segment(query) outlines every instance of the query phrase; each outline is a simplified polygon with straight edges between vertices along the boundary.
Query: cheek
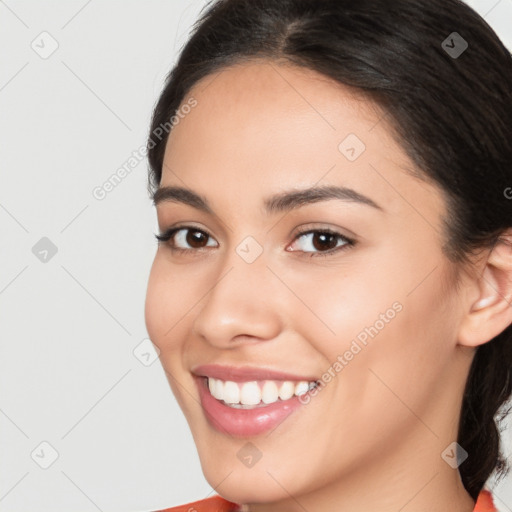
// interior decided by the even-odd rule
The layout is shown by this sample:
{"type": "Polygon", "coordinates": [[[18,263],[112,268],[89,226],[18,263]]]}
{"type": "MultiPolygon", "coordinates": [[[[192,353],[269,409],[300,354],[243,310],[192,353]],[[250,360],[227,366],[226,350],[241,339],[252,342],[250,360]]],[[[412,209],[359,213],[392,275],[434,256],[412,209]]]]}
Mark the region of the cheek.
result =
{"type": "Polygon", "coordinates": [[[385,326],[380,315],[385,315],[389,323],[397,314],[397,301],[400,297],[399,284],[392,278],[393,272],[387,272],[382,263],[375,265],[375,261],[363,261],[362,257],[345,259],[342,265],[290,270],[285,275],[287,284],[296,297],[289,295],[288,310],[293,319],[294,328],[331,362],[335,361],[337,356],[350,348],[352,340],[357,339],[362,343],[369,338],[368,329],[376,323],[379,331],[385,326]]]}
{"type": "Polygon", "coordinates": [[[396,244],[385,246],[366,261],[358,256],[357,260],[346,258],[346,265],[337,268],[311,268],[305,280],[298,272],[288,272],[287,283],[306,304],[295,302],[289,310],[293,318],[294,326],[325,359],[324,381],[339,381],[340,404],[352,404],[347,413],[368,405],[368,410],[359,412],[371,422],[376,407],[380,410],[387,406],[386,402],[396,402],[397,407],[388,410],[404,409],[404,413],[409,413],[392,392],[396,393],[407,403],[417,403],[426,400],[426,394],[435,384],[451,351],[450,339],[453,335],[453,319],[450,312],[450,295],[442,287],[443,272],[447,271],[438,253],[425,251],[414,259],[407,257],[413,252],[411,247],[397,248],[396,244]]]}
{"type": "Polygon", "coordinates": [[[180,333],[185,315],[190,308],[190,301],[187,295],[187,287],[183,286],[179,272],[172,272],[162,255],[157,253],[151,269],[148,281],[145,303],[145,322],[148,333],[152,341],[164,354],[170,350],[176,349],[180,343],[180,333]]]}
{"type": "Polygon", "coordinates": [[[146,292],[144,313],[146,328],[150,338],[155,345],[161,350],[161,334],[163,330],[162,321],[163,316],[162,313],[165,307],[164,300],[162,297],[162,274],[159,269],[158,260],[158,255],[156,255],[152,265],[148,281],[146,292]]]}
{"type": "MultiPolygon", "coordinates": [[[[158,348],[160,352],[159,357],[171,389],[181,408],[186,411],[186,404],[183,395],[183,386],[185,382],[183,375],[182,357],[185,346],[187,324],[185,316],[187,312],[191,307],[187,294],[186,288],[174,278],[180,273],[172,272],[168,263],[162,255],[157,253],[151,269],[148,281],[145,303],[145,322],[147,331],[151,340],[158,348]]],[[[187,385],[193,386],[188,380],[187,385]]],[[[194,392],[193,387],[188,392],[194,392]]]]}

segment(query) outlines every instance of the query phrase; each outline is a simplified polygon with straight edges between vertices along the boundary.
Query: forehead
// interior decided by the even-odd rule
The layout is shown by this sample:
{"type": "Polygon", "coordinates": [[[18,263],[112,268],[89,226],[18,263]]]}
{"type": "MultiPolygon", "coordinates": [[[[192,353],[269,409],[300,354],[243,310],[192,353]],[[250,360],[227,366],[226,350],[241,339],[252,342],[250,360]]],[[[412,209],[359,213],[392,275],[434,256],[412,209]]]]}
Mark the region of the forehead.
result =
{"type": "Polygon", "coordinates": [[[194,130],[200,129],[196,136],[204,134],[201,129],[213,130],[217,127],[237,129],[239,137],[251,137],[252,146],[275,139],[275,135],[285,135],[279,141],[301,142],[305,140],[311,143],[316,138],[323,138],[334,143],[345,133],[351,130],[363,139],[367,137],[366,131],[371,131],[382,115],[377,106],[365,98],[362,93],[337,83],[327,77],[307,68],[300,68],[287,63],[262,60],[256,60],[233,65],[205,77],[194,85],[182,103],[192,96],[198,104],[172,131],[169,140],[170,146],[184,129],[184,125],[190,125],[200,117],[201,126],[194,126],[194,130]]]}
{"type": "Polygon", "coordinates": [[[396,213],[411,207],[408,197],[416,201],[424,196],[439,201],[431,206],[438,209],[442,207],[437,189],[412,177],[405,169],[415,168],[413,163],[394,139],[380,109],[360,93],[311,70],[273,61],[257,60],[224,68],[198,81],[185,97],[182,105],[193,97],[197,103],[173,128],[167,142],[161,184],[183,185],[187,183],[205,196],[224,193],[241,196],[268,195],[282,189],[311,186],[315,184],[342,185],[372,193],[375,200],[396,213]]]}

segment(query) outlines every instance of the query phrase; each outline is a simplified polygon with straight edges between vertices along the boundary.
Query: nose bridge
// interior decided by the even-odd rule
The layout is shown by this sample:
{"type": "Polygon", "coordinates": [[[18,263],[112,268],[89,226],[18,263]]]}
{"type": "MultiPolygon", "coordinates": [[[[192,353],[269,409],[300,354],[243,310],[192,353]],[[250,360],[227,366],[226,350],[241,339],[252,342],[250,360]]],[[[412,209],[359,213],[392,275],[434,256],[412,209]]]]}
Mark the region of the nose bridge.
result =
{"type": "Polygon", "coordinates": [[[222,264],[218,268],[215,279],[205,297],[194,321],[194,328],[202,337],[219,346],[227,346],[235,337],[240,335],[264,339],[271,339],[277,335],[281,326],[280,311],[272,305],[275,295],[275,277],[267,267],[267,259],[262,245],[252,237],[246,237],[224,257],[222,264]]]}

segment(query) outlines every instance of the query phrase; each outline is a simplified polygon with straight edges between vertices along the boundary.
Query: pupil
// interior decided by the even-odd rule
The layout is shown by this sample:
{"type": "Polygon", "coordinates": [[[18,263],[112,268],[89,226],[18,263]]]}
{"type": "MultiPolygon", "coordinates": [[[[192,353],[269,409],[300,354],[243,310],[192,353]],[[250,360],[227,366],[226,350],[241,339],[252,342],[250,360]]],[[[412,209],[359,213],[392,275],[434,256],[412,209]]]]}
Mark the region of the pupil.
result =
{"type": "Polygon", "coordinates": [[[336,247],[336,240],[335,235],[327,233],[315,233],[313,239],[313,244],[316,250],[329,249],[336,247]],[[321,240],[320,244],[315,243],[320,239],[321,240]]]}
{"type": "Polygon", "coordinates": [[[201,247],[201,242],[205,242],[206,236],[203,232],[189,230],[189,231],[186,237],[186,240],[189,245],[193,247],[201,247]]]}

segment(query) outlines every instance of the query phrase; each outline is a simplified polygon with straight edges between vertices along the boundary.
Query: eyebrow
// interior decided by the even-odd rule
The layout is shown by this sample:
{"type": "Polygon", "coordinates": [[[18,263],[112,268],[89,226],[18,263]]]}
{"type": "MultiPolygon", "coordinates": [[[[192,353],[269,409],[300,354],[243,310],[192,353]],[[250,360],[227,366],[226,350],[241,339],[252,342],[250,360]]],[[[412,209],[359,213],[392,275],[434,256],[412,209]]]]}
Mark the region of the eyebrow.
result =
{"type": "MultiPolygon", "coordinates": [[[[274,195],[264,200],[264,209],[267,214],[274,214],[289,211],[311,203],[335,199],[345,201],[358,203],[372,207],[379,210],[384,211],[384,209],[370,198],[350,188],[337,186],[315,186],[309,188],[282,192],[274,195]]],[[[155,206],[163,202],[174,202],[186,204],[206,213],[210,214],[214,213],[206,198],[187,188],[172,186],[164,186],[157,189],[154,193],[152,198],[155,206]]]]}

